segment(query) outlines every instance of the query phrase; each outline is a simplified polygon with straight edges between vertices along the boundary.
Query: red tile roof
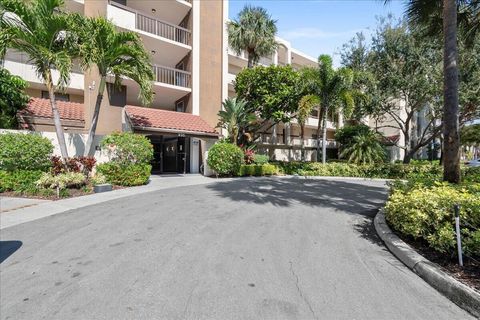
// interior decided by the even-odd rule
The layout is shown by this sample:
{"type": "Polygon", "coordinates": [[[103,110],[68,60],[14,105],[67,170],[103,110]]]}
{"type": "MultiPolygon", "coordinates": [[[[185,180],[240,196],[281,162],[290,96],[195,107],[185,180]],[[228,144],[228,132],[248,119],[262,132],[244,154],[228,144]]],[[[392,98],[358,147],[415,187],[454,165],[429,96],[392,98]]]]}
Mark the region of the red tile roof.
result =
{"type": "Polygon", "coordinates": [[[126,113],[134,127],[150,128],[174,130],[189,132],[196,132],[216,136],[219,134],[210,125],[199,116],[187,113],[178,112],[127,105],[125,108],[126,113]]]}
{"type": "MultiPolygon", "coordinates": [[[[19,114],[21,116],[25,116],[45,118],[53,118],[50,102],[48,99],[38,98],[31,98],[26,108],[20,111],[19,114]]],[[[57,101],[56,104],[59,111],[60,117],[63,120],[71,120],[84,121],[84,105],[80,103],[57,101]]]]}

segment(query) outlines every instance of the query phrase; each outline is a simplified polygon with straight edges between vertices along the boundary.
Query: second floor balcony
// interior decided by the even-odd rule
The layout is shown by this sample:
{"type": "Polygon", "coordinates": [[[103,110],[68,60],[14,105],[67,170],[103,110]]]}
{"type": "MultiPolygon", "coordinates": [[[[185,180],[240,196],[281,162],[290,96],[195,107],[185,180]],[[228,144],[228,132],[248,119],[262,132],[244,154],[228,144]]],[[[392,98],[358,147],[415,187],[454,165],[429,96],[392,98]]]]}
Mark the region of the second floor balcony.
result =
{"type": "Polygon", "coordinates": [[[187,71],[156,65],[152,65],[152,69],[154,73],[154,81],[170,85],[177,86],[185,88],[191,88],[191,73],[187,71]]]}

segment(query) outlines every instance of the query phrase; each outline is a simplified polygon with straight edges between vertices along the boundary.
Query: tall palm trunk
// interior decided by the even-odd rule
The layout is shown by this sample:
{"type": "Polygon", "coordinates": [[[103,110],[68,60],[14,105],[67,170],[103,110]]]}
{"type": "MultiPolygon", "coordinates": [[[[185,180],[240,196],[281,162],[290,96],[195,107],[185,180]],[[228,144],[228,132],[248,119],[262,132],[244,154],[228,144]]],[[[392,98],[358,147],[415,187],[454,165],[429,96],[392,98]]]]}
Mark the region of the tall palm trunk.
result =
{"type": "Polygon", "coordinates": [[[84,152],[84,156],[89,156],[91,151],[91,146],[92,146],[95,135],[101,104],[103,100],[103,96],[106,84],[106,76],[102,74],[101,78],[98,91],[94,112],[92,118],[91,125],[89,131],[87,140],[84,152]]]}
{"type": "Polygon", "coordinates": [[[322,144],[322,163],[325,164],[326,162],[326,154],[327,144],[326,146],[327,141],[326,137],[327,133],[327,124],[328,110],[328,106],[326,106],[324,112],[323,119],[322,123],[323,121],[322,144]]]}
{"type": "Polygon", "coordinates": [[[318,123],[316,133],[317,138],[316,145],[316,160],[318,163],[320,154],[320,150],[321,134],[320,136],[322,126],[324,110],[324,108],[325,107],[319,106],[318,115],[318,123]]]}
{"type": "Polygon", "coordinates": [[[253,51],[252,53],[249,49],[247,52],[248,63],[247,67],[249,68],[253,68],[254,64],[253,59],[253,51]]]}
{"type": "Polygon", "coordinates": [[[455,0],[443,0],[443,21],[444,43],[444,120],[443,126],[444,140],[443,156],[444,166],[444,180],[453,183],[460,183],[460,140],[459,131],[458,98],[458,77],[457,54],[457,5],[455,0]]]}
{"type": "Polygon", "coordinates": [[[67,159],[68,155],[65,138],[64,133],[59,114],[55,99],[55,92],[51,75],[51,71],[49,69],[44,72],[44,77],[48,92],[49,92],[49,97],[52,110],[53,119],[56,133],[58,142],[60,149],[61,155],[63,159],[67,159]]]}
{"type": "Polygon", "coordinates": [[[301,141],[300,140],[301,146],[301,161],[305,161],[305,138],[304,140],[305,132],[305,125],[303,122],[300,127],[301,131],[300,137],[301,141]]]}

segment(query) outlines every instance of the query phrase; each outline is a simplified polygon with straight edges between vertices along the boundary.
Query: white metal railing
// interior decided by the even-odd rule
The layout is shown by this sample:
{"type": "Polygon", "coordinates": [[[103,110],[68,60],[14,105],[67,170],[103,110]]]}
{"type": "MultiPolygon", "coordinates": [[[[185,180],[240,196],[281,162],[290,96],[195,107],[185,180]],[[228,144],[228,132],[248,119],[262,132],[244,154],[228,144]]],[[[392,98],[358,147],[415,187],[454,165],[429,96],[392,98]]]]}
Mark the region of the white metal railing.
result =
{"type": "MultiPolygon", "coordinates": [[[[267,145],[270,144],[274,144],[271,134],[261,134],[261,135],[258,141],[259,143],[267,145]]],[[[317,145],[317,139],[311,138],[305,138],[304,141],[304,146],[307,147],[316,147],[317,145]]],[[[298,137],[291,137],[290,139],[290,143],[287,145],[291,146],[300,147],[301,145],[301,139],[298,137]]],[[[336,141],[331,139],[327,139],[327,147],[333,148],[337,147],[337,143],[336,141]]],[[[281,135],[276,137],[276,144],[281,145],[285,145],[283,142],[283,135],[282,137],[281,135]]],[[[320,147],[322,143],[320,139],[320,147]]]]}
{"type": "Polygon", "coordinates": [[[163,66],[156,65],[152,65],[152,69],[154,73],[154,77],[155,81],[172,85],[184,87],[189,88],[191,87],[191,73],[183,70],[180,70],[163,66]]]}
{"type": "Polygon", "coordinates": [[[111,5],[129,12],[135,14],[135,27],[139,30],[143,31],[171,40],[188,45],[190,45],[191,36],[191,32],[187,29],[158,19],[154,17],[125,6],[114,1],[110,1],[111,5]]]}

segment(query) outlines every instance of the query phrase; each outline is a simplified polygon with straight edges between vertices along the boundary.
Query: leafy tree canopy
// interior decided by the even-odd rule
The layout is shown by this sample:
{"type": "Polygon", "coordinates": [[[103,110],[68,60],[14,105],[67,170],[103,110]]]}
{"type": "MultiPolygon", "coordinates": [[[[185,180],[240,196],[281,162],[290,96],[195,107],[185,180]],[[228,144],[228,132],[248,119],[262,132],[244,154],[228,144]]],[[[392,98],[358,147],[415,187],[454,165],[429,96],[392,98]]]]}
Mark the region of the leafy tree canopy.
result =
{"type": "Polygon", "coordinates": [[[17,112],[25,107],[29,100],[29,96],[24,93],[28,83],[21,78],[10,74],[10,72],[3,68],[0,68],[0,128],[11,129],[16,129],[18,126],[17,115],[16,117],[17,112]]]}
{"type": "Polygon", "coordinates": [[[267,67],[261,66],[242,70],[236,77],[234,85],[238,98],[242,99],[247,102],[246,112],[254,114],[264,121],[270,121],[274,123],[285,122],[289,122],[298,108],[298,102],[301,96],[298,88],[299,74],[290,66],[278,66],[272,65],[267,67]]]}

